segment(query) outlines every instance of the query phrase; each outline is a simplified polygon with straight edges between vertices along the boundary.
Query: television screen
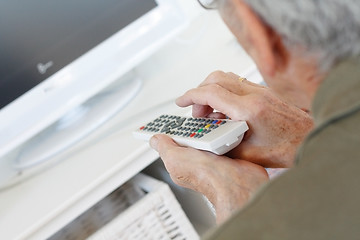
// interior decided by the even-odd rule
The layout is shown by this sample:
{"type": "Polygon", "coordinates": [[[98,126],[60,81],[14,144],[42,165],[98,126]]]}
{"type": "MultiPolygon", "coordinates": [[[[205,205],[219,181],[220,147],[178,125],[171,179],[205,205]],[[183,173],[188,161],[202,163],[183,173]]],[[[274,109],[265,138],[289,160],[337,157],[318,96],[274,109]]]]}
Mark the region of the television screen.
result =
{"type": "Polygon", "coordinates": [[[1,0],[0,5],[0,109],[8,104],[80,56],[129,24],[157,6],[155,0],[70,0],[55,1],[33,0],[24,1],[18,0],[9,1],[1,0]]]}

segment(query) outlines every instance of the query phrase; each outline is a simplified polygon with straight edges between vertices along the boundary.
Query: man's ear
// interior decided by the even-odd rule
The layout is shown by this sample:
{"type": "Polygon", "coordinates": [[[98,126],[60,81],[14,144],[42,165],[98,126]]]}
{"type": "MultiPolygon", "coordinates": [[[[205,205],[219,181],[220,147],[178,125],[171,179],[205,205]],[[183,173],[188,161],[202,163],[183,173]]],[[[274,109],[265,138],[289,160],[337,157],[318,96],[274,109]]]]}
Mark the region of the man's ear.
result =
{"type": "Polygon", "coordinates": [[[282,38],[269,26],[246,4],[241,1],[236,1],[237,13],[242,22],[241,34],[242,34],[241,44],[247,48],[246,50],[253,59],[262,74],[265,74],[269,76],[274,76],[276,72],[285,69],[289,59],[289,54],[285,46],[284,46],[282,38]]]}

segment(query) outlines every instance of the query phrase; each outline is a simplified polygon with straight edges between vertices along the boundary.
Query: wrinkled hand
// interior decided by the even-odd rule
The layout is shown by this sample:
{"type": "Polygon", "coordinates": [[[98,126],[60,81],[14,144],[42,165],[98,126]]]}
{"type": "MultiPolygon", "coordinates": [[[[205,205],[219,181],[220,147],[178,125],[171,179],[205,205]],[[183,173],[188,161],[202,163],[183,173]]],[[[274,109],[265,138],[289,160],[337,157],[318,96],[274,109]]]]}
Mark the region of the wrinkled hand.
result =
{"type": "Polygon", "coordinates": [[[195,190],[205,195],[214,206],[216,210],[217,223],[221,223],[234,213],[234,210],[242,207],[258,189],[262,185],[268,180],[268,176],[266,170],[262,167],[247,161],[231,159],[225,156],[220,156],[207,152],[198,150],[191,148],[178,146],[172,139],[164,135],[156,135],[150,139],[151,146],[158,151],[163,162],[173,181],[178,185],[195,190]]]}
{"type": "Polygon", "coordinates": [[[296,151],[298,147],[313,126],[313,120],[307,113],[296,107],[281,100],[268,88],[251,82],[246,80],[240,81],[238,76],[232,73],[226,73],[218,71],[211,74],[199,87],[190,90],[176,100],[177,105],[182,107],[193,106],[192,112],[194,117],[210,117],[221,118],[228,117],[234,120],[246,120],[250,129],[246,133],[242,143],[226,155],[230,157],[245,160],[267,167],[292,167],[296,151]]]}
{"type": "Polygon", "coordinates": [[[258,189],[262,185],[268,180],[267,171],[261,166],[272,167],[290,167],[293,163],[294,156],[298,146],[313,126],[312,118],[308,114],[294,106],[279,99],[269,88],[246,81],[239,81],[239,76],[231,73],[215,72],[208,77],[199,87],[189,91],[175,101],[179,106],[184,107],[193,105],[193,117],[209,117],[222,118],[229,117],[234,120],[244,120],[248,122],[249,128],[241,144],[225,156],[218,156],[209,152],[201,151],[187,147],[180,147],[170,138],[164,135],[155,135],[150,142],[151,146],[158,151],[171,177],[176,184],[202,193],[212,202],[216,210],[218,223],[222,221],[232,214],[234,210],[243,206],[258,189]]]}

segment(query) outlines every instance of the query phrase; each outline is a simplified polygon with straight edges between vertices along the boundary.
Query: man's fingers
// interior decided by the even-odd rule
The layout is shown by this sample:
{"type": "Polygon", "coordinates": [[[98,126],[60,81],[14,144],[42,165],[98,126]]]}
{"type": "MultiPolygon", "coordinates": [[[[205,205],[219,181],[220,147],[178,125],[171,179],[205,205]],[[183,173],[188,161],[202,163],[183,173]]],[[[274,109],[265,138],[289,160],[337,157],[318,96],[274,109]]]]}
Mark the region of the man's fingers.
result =
{"type": "MultiPolygon", "coordinates": [[[[247,105],[247,104],[251,99],[240,96],[216,84],[199,87],[188,91],[184,95],[180,97],[176,100],[176,104],[181,107],[185,107],[196,104],[198,109],[200,105],[205,107],[203,108],[208,108],[208,106],[212,109],[216,110],[230,117],[235,120],[244,120],[248,119],[250,112],[251,106],[247,105]]],[[[207,110],[203,109],[198,111],[202,113],[209,111],[207,110]]],[[[193,114],[196,115],[201,115],[199,114],[193,114]]]]}
{"type": "Polygon", "coordinates": [[[195,117],[205,117],[212,113],[213,113],[213,108],[211,106],[196,104],[195,103],[192,107],[192,115],[195,117]]]}
{"type": "Polygon", "coordinates": [[[169,149],[178,147],[178,146],[170,137],[163,134],[157,134],[152,137],[149,142],[151,147],[158,152],[162,152],[162,153],[169,149]]]}
{"type": "Polygon", "coordinates": [[[228,117],[222,113],[218,112],[213,112],[209,114],[204,117],[215,119],[225,119],[228,117]]]}
{"type": "Polygon", "coordinates": [[[150,146],[159,153],[160,156],[163,161],[165,166],[169,173],[170,172],[174,172],[177,167],[179,163],[185,164],[185,162],[181,160],[186,153],[185,148],[181,147],[174,142],[170,137],[163,134],[158,134],[153,136],[150,140],[150,146]]]}
{"type": "Polygon", "coordinates": [[[178,145],[169,137],[165,135],[160,134],[153,136],[150,140],[150,144],[154,149],[158,151],[161,158],[167,170],[170,174],[170,176],[175,183],[181,186],[197,190],[199,183],[199,169],[203,169],[205,164],[208,167],[208,163],[212,161],[214,157],[219,158],[219,156],[212,154],[208,152],[198,150],[188,147],[182,147],[178,145]]]}
{"type": "Polygon", "coordinates": [[[235,74],[230,72],[226,73],[221,71],[217,71],[210,74],[199,86],[199,87],[213,84],[217,84],[227,89],[232,92],[240,95],[244,95],[249,93],[258,91],[265,87],[247,80],[235,74]]]}
{"type": "MultiPolygon", "coordinates": [[[[230,103],[231,108],[234,109],[234,102],[239,99],[232,98],[236,95],[239,97],[244,96],[248,96],[252,94],[258,94],[262,95],[265,87],[251,82],[245,79],[244,79],[233,73],[225,73],[220,71],[216,71],[209,75],[205,81],[198,86],[200,87],[190,90],[176,100],[177,105],[181,107],[193,106],[193,117],[206,117],[216,110],[230,116],[232,112],[229,108],[227,112],[224,112],[224,104],[230,103]],[[194,95],[202,92],[201,99],[197,96],[194,95]],[[224,101],[223,97],[228,97],[224,101]],[[206,93],[203,91],[209,91],[206,93]]],[[[241,118],[236,118],[233,113],[231,118],[245,120],[242,116],[246,113],[242,111],[241,118]]],[[[247,102],[251,101],[251,98],[242,99],[247,102]]],[[[247,106],[238,102],[237,107],[239,104],[248,108],[251,106],[247,106]]]]}

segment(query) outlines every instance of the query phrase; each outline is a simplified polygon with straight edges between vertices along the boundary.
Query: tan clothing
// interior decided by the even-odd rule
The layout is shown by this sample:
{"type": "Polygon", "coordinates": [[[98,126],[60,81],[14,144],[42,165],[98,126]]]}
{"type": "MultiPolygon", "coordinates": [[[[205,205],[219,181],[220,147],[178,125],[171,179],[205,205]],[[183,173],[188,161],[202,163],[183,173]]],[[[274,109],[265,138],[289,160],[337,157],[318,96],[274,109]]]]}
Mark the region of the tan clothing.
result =
{"type": "Polygon", "coordinates": [[[299,150],[296,161],[296,166],[265,186],[250,203],[214,232],[209,239],[239,239],[244,240],[267,239],[271,240],[296,239],[337,239],[341,240],[360,239],[360,58],[339,64],[330,74],[328,78],[322,83],[315,97],[312,111],[315,119],[315,129],[307,138],[299,150]]]}

